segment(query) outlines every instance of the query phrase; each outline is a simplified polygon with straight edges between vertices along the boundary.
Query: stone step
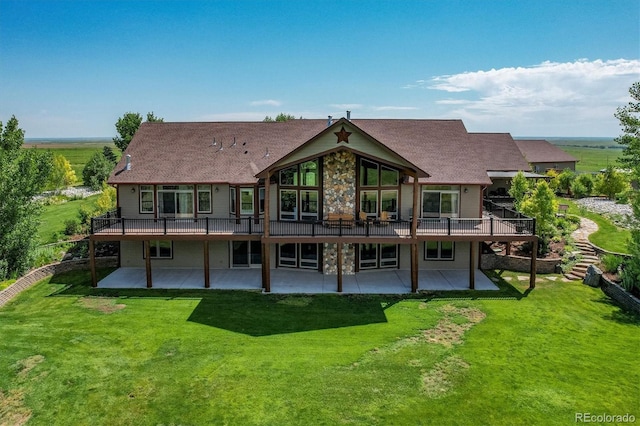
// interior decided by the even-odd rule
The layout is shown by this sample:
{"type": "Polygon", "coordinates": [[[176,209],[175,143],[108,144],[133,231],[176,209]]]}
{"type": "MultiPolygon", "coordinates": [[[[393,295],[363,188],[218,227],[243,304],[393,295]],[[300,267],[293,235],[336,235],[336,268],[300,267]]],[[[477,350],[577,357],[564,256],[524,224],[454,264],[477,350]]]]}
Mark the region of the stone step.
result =
{"type": "Polygon", "coordinates": [[[571,274],[573,273],[569,273],[564,275],[565,277],[566,278],[570,280],[580,280],[584,278],[585,277],[581,277],[571,274]]]}

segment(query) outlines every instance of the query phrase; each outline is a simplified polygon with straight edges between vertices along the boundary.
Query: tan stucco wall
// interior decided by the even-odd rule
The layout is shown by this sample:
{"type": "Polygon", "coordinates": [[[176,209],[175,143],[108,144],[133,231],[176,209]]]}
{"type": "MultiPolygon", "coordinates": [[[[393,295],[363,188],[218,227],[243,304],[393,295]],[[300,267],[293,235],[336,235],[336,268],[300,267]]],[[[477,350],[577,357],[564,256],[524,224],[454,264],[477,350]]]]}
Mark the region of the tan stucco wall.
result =
{"type": "MultiPolygon", "coordinates": [[[[425,270],[435,270],[440,269],[444,270],[451,269],[468,269],[469,262],[470,244],[469,242],[455,242],[454,260],[424,260],[425,243],[421,241],[418,245],[418,268],[425,270]]],[[[400,245],[400,269],[410,269],[411,265],[410,263],[411,259],[410,245],[400,245]]],[[[477,256],[474,256],[474,263],[477,266],[478,261],[477,256]]],[[[478,252],[479,246],[475,251],[478,252]]]]}

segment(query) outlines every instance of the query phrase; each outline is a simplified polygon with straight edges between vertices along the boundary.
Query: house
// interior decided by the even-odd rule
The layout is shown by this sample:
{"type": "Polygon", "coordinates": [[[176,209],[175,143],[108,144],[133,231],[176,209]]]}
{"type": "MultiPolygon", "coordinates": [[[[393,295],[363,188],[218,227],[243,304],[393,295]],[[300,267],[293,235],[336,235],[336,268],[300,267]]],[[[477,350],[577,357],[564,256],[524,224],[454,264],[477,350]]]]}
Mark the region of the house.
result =
{"type": "Polygon", "coordinates": [[[491,180],[491,184],[485,189],[484,197],[493,200],[499,200],[502,198],[510,198],[508,192],[511,185],[511,181],[516,174],[521,171],[528,179],[543,178],[543,176],[531,172],[531,168],[525,159],[509,133],[469,133],[474,144],[479,151],[482,162],[485,166],[488,175],[491,180]]]}
{"type": "MultiPolygon", "coordinates": [[[[486,155],[473,139],[483,137],[467,132],[461,120],[399,120],[377,119],[352,120],[348,118],[321,120],[304,119],[276,122],[142,123],[108,181],[117,188],[117,213],[92,219],[90,246],[93,286],[97,285],[94,254],[95,241],[120,241],[120,267],[145,267],[147,287],[152,287],[154,268],[197,268],[202,271],[202,287],[209,288],[213,276],[235,269],[259,268],[262,291],[271,292],[271,272],[286,269],[294,271],[310,270],[335,278],[335,291],[343,291],[343,277],[371,270],[395,269],[405,274],[413,292],[418,291],[421,272],[433,270],[451,270],[464,273],[473,289],[482,241],[534,241],[534,251],[538,249],[533,218],[503,219],[483,213],[483,191],[492,184],[486,155]]],[[[531,263],[531,286],[535,281],[535,253],[531,263]]]]}
{"type": "Polygon", "coordinates": [[[531,166],[533,172],[543,174],[550,169],[561,171],[565,169],[576,170],[576,165],[577,159],[556,146],[545,140],[516,140],[515,142],[522,154],[531,166]]]}

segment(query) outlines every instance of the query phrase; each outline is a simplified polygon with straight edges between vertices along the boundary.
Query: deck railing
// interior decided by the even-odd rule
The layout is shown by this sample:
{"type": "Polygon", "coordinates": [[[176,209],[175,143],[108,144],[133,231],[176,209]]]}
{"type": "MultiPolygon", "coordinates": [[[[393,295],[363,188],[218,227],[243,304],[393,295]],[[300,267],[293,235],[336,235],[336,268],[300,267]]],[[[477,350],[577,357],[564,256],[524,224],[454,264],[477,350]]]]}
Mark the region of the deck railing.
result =
{"type": "MultiPolygon", "coordinates": [[[[211,234],[228,235],[264,235],[264,220],[260,218],[166,218],[148,219],[115,217],[109,214],[91,219],[91,233],[105,236],[112,235],[207,235],[211,234]]],[[[329,236],[350,237],[384,237],[411,238],[411,220],[393,220],[389,221],[367,220],[340,220],[270,221],[270,236],[303,237],[329,236]]],[[[417,236],[488,236],[535,235],[535,220],[521,215],[521,217],[511,218],[486,217],[480,218],[430,218],[418,219],[417,236]]]]}

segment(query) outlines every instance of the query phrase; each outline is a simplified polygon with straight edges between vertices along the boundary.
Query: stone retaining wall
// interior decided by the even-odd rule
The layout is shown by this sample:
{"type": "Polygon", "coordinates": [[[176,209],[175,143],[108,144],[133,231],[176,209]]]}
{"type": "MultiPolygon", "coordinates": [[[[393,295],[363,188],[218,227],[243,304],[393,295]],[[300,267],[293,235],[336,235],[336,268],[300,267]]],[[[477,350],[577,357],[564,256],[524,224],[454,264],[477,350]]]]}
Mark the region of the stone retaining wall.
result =
{"type": "MultiPolygon", "coordinates": [[[[32,286],[36,283],[52,275],[66,272],[74,270],[78,270],[89,269],[89,259],[82,259],[76,260],[53,263],[33,270],[21,277],[13,284],[0,292],[0,307],[2,307],[22,291],[32,286]]],[[[96,258],[96,268],[117,267],[117,257],[104,257],[100,258],[96,258]]]]}
{"type": "Polygon", "coordinates": [[[624,309],[633,312],[638,315],[640,315],[640,299],[625,291],[622,287],[603,276],[600,277],[600,286],[603,292],[612,299],[624,309]]]}
{"type": "MultiPolygon", "coordinates": [[[[528,257],[510,255],[482,254],[481,259],[481,270],[494,269],[507,270],[519,272],[530,272],[531,259],[528,257]]],[[[536,272],[542,274],[547,274],[556,273],[557,269],[561,263],[563,259],[536,259],[536,272]]]]}

